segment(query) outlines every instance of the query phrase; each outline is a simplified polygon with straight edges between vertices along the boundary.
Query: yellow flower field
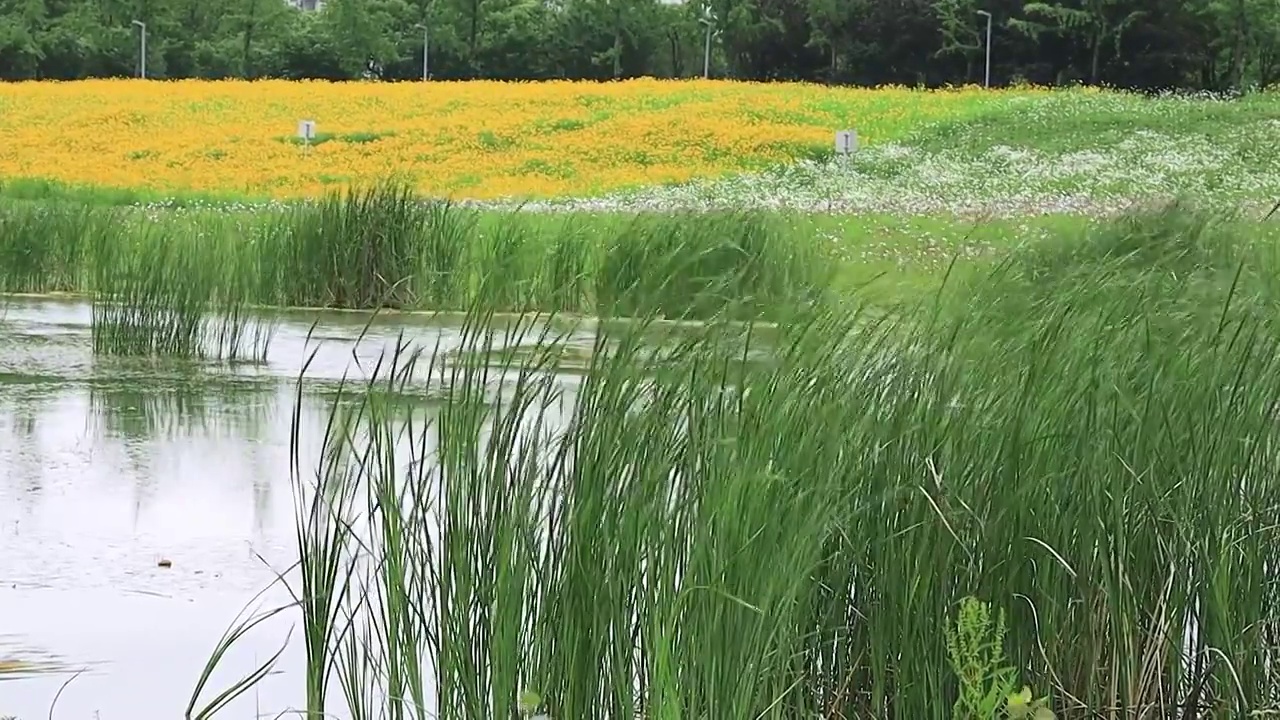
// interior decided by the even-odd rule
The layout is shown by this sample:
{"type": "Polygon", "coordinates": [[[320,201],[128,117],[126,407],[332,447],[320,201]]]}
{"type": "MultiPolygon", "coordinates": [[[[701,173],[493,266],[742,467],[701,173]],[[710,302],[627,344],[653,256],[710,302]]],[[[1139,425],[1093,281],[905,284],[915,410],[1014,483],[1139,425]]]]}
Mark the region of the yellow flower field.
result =
{"type": "Polygon", "coordinates": [[[851,89],[801,85],[641,80],[604,84],[579,82],[527,83],[472,82],[366,83],[105,80],[62,83],[0,84],[0,179],[37,178],[104,187],[226,193],[251,196],[294,197],[396,174],[410,177],[423,193],[459,198],[540,197],[593,194],[615,189],[755,170],[829,149],[836,130],[855,126],[863,143],[896,137],[926,121],[978,113],[1006,95],[974,89],[928,92],[899,89],[851,89]],[[299,120],[314,119],[319,142],[306,149],[295,139],[299,120]]]}

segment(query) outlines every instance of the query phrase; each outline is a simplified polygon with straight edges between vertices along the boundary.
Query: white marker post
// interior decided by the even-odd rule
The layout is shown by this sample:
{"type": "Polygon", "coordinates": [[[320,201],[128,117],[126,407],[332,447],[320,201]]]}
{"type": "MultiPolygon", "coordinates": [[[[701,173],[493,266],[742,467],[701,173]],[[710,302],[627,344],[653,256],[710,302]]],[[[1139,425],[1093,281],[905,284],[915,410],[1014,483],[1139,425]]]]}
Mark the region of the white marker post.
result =
{"type": "Polygon", "coordinates": [[[314,120],[300,120],[298,126],[297,133],[298,137],[302,139],[304,143],[304,156],[308,153],[311,141],[314,139],[316,126],[314,120]]]}
{"type": "Polygon", "coordinates": [[[835,150],[837,154],[846,157],[856,152],[858,143],[857,130],[847,130],[837,131],[835,135],[835,150]]]}

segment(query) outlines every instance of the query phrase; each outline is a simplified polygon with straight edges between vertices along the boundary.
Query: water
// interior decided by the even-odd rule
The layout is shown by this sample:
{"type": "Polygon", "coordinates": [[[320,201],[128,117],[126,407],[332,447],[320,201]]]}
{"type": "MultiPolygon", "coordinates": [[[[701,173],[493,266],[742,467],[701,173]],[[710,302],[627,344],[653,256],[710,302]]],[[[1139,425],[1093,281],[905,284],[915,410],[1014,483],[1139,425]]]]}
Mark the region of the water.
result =
{"type": "MultiPolygon", "coordinates": [[[[313,314],[283,318],[265,366],[96,358],[90,353],[90,308],[87,304],[47,300],[10,300],[0,319],[0,717],[47,718],[57,695],[54,718],[170,718],[182,716],[210,652],[240,611],[296,558],[290,478],[290,428],[299,371],[314,350],[304,386],[303,425],[318,429],[325,419],[325,405],[344,373],[359,378],[400,333],[426,350],[454,351],[462,340],[459,328],[407,318],[383,319],[365,333],[366,315],[327,314],[312,332],[313,314]]],[[[295,636],[274,674],[221,713],[225,717],[272,716],[302,706],[301,640],[295,636]]],[[[279,615],[237,644],[209,685],[205,701],[280,648],[297,616],[279,615]]],[[[263,608],[286,603],[289,597],[278,584],[258,600],[263,608]]],[[[572,346],[589,350],[591,336],[574,335],[572,346]]]]}

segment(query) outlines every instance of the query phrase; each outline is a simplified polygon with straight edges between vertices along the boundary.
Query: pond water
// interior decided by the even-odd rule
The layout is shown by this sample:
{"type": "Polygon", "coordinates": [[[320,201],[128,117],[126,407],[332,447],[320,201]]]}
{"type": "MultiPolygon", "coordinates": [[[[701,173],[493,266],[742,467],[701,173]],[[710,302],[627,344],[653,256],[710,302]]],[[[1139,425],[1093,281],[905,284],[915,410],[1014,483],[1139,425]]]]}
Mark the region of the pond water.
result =
{"type": "MultiPolygon", "coordinates": [[[[57,696],[53,717],[143,720],[182,717],[209,654],[238,613],[296,558],[290,476],[290,427],[300,370],[314,350],[304,384],[303,425],[322,428],[328,399],[345,372],[359,378],[400,335],[428,351],[457,349],[462,337],[458,327],[403,316],[382,318],[366,332],[367,315],[325,314],[313,331],[314,314],[283,317],[266,364],[233,366],[94,357],[91,351],[90,306],[78,302],[9,299],[0,315],[0,717],[47,718],[57,696]]],[[[274,716],[302,705],[301,638],[295,634],[275,673],[223,712],[226,717],[274,716]]],[[[209,685],[205,700],[278,650],[298,617],[284,613],[261,627],[235,647],[209,685]]],[[[288,594],[278,584],[259,600],[263,608],[288,602],[288,594]]],[[[593,338],[575,334],[570,343],[587,353],[593,338]]]]}

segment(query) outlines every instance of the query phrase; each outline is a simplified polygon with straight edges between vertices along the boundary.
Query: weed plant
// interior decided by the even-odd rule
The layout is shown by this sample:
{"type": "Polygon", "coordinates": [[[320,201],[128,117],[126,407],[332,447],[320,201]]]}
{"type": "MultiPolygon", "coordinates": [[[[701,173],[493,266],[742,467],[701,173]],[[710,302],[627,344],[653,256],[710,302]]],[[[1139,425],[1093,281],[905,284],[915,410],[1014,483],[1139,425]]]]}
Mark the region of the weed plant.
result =
{"type": "Polygon", "coordinates": [[[493,362],[453,364],[401,351],[384,358],[358,403],[335,403],[317,460],[302,459],[302,429],[295,417],[295,487],[302,580],[296,583],[306,644],[306,710],[369,717],[513,718],[532,704],[552,718],[951,718],[954,707],[982,708],[987,693],[962,695],[988,676],[980,665],[970,681],[965,658],[987,657],[982,633],[958,634],[947,624],[970,595],[990,600],[1002,618],[994,630],[1008,655],[991,688],[1010,688],[1014,676],[1037,691],[1009,694],[1005,712],[1048,717],[1047,695],[1059,717],[1249,717],[1278,711],[1276,592],[1280,347],[1265,258],[1205,219],[1175,211],[1129,220],[1091,236],[1050,279],[1036,250],[1016,256],[983,284],[965,288],[968,303],[864,318],[855,308],[818,307],[791,321],[767,342],[748,340],[768,361],[750,360],[740,336],[718,321],[654,349],[640,326],[603,326],[581,384],[565,383],[553,370],[560,338],[529,324],[496,329],[482,312],[472,313],[463,346],[493,362]],[[418,362],[445,388],[439,405],[427,409],[394,391],[418,362]]]}

